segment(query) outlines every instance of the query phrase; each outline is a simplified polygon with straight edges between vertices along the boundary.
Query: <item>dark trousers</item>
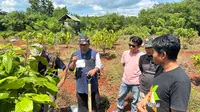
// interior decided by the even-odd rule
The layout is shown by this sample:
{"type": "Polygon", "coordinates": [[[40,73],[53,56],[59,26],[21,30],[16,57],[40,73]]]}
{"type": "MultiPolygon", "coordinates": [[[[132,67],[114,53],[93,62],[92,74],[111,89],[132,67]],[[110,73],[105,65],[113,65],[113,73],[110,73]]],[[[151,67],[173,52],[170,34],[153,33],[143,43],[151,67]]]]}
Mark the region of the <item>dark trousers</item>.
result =
{"type": "MultiPolygon", "coordinates": [[[[82,93],[77,93],[78,105],[78,112],[88,112],[88,94],[82,93]]],[[[98,101],[96,101],[97,97],[98,94],[99,96],[98,92],[93,92],[92,95],[92,109],[93,111],[97,111],[97,105],[98,101]]]]}
{"type": "Polygon", "coordinates": [[[40,112],[54,112],[54,107],[50,105],[46,104],[42,104],[40,110],[40,112]]]}

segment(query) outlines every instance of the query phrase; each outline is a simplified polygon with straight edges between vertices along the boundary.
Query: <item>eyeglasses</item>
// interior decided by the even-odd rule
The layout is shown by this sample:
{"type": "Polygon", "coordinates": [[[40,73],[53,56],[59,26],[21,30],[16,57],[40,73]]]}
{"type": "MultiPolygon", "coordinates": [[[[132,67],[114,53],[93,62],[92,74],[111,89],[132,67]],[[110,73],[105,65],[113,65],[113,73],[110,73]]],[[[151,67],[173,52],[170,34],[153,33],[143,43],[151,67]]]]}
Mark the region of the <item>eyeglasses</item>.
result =
{"type": "Polygon", "coordinates": [[[134,44],[130,44],[129,42],[129,45],[128,43],[129,47],[135,48],[136,46],[134,44]]]}

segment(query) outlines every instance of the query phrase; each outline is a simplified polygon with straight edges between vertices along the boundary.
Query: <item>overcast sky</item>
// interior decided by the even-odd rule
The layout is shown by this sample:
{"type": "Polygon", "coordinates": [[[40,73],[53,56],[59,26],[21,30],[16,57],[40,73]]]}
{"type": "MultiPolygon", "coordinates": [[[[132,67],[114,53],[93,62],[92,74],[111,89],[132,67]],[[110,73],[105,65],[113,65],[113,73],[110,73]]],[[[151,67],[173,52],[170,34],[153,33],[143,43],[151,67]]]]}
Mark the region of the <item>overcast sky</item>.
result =
{"type": "MultiPolygon", "coordinates": [[[[159,3],[174,2],[179,2],[182,0],[52,0],[55,7],[62,7],[67,6],[68,9],[70,13],[77,14],[83,16],[83,15],[87,15],[91,16],[96,15],[96,16],[103,15],[107,12],[111,12],[109,13],[115,12],[128,16],[134,15],[137,16],[137,15],[141,9],[146,9],[151,7],[155,4],[159,3]]],[[[2,9],[4,11],[9,12],[17,10],[18,11],[25,11],[28,6],[29,8],[30,4],[29,5],[28,0],[0,0],[0,9],[2,9]]]]}

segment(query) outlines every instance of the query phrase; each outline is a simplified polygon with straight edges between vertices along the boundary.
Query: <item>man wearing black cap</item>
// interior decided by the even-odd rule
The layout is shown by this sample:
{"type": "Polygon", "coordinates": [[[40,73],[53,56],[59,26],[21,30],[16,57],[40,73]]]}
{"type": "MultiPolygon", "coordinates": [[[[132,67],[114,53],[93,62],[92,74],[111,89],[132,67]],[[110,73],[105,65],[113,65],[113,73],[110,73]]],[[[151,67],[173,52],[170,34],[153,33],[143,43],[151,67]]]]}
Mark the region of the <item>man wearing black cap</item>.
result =
{"type": "Polygon", "coordinates": [[[139,63],[139,67],[142,74],[141,73],[140,80],[140,96],[139,100],[142,100],[145,96],[150,90],[152,84],[153,78],[154,78],[156,74],[157,75],[162,72],[162,67],[155,63],[153,59],[153,53],[152,42],[154,38],[152,37],[149,38],[144,41],[144,45],[146,53],[147,54],[142,55],[141,57],[140,55],[139,63]]]}
{"type": "Polygon", "coordinates": [[[100,69],[102,65],[100,60],[100,56],[98,52],[95,50],[89,48],[90,44],[89,38],[85,36],[81,36],[78,43],[80,48],[80,49],[74,52],[71,57],[69,65],[69,70],[73,71],[76,68],[75,74],[76,78],[77,100],[78,98],[78,112],[87,112],[88,110],[88,103],[87,105],[88,97],[88,88],[87,84],[88,84],[86,76],[88,75],[92,76],[91,84],[92,92],[92,109],[95,111],[97,107],[96,106],[96,102],[95,97],[98,93],[98,80],[97,73],[100,69]]]}

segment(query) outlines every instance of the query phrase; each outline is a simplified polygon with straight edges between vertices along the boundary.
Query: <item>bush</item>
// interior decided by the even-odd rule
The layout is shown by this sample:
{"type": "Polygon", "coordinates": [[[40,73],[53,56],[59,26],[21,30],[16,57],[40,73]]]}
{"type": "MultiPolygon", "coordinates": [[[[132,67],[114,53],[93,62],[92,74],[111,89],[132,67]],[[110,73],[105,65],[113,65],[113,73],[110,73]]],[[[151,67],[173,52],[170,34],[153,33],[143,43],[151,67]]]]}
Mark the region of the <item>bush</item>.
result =
{"type": "Polygon", "coordinates": [[[193,29],[194,28],[187,29],[181,28],[179,28],[175,30],[174,33],[176,35],[180,37],[182,37],[186,39],[186,42],[190,43],[191,45],[193,41],[197,36],[198,38],[198,32],[193,29]]]}
{"type": "Polygon", "coordinates": [[[16,32],[12,31],[3,31],[5,32],[0,32],[0,38],[1,38],[5,39],[10,37],[16,34],[16,32]]]}
{"type": "Polygon", "coordinates": [[[95,46],[100,48],[100,50],[101,48],[104,54],[106,53],[106,49],[111,49],[116,41],[119,39],[119,36],[114,33],[115,32],[111,30],[109,31],[106,29],[104,29],[100,31],[96,31],[96,32],[93,37],[92,40],[92,42],[91,43],[95,46]]]}
{"type": "Polygon", "coordinates": [[[134,25],[132,26],[130,26],[124,29],[119,31],[120,34],[123,35],[132,35],[139,36],[143,38],[144,38],[150,35],[150,29],[149,28],[145,26],[142,27],[134,25]]]}
{"type": "MultiPolygon", "coordinates": [[[[196,67],[200,67],[200,54],[199,54],[192,56],[192,59],[196,61],[194,64],[196,67]]],[[[200,68],[199,71],[197,72],[200,72],[200,68]]]]}

